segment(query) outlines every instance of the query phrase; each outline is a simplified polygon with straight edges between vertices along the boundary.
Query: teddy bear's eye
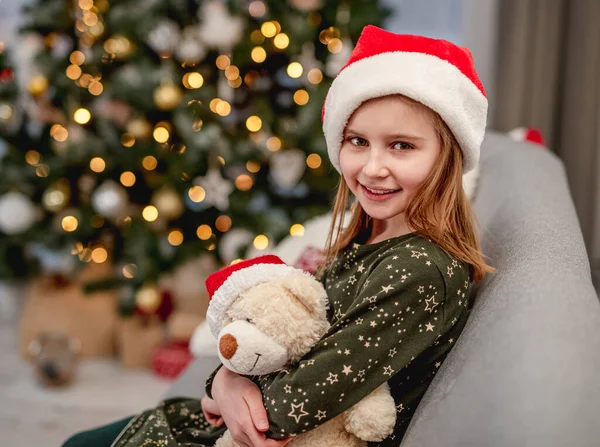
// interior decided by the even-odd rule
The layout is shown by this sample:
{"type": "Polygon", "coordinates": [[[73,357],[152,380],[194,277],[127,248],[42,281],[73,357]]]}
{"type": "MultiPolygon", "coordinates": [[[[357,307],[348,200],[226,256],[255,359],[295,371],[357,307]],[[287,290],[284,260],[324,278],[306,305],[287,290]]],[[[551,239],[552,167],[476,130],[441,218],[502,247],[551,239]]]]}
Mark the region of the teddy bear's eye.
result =
{"type": "Polygon", "coordinates": [[[250,323],[253,324],[253,321],[249,318],[246,318],[243,320],[250,323]]]}

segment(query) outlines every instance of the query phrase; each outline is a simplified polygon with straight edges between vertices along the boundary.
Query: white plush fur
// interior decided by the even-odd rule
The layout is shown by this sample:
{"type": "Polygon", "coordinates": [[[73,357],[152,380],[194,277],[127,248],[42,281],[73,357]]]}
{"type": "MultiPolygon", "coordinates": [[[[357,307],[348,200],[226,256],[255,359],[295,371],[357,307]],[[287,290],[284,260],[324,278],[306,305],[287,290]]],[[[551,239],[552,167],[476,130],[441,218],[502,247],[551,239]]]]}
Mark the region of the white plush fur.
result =
{"type": "Polygon", "coordinates": [[[420,53],[396,51],[384,53],[358,60],[342,70],[334,80],[328,92],[326,100],[323,127],[331,163],[340,172],[339,153],[345,127],[353,112],[366,100],[393,94],[402,94],[411,98],[438,112],[454,134],[464,153],[464,162],[463,169],[466,174],[477,165],[481,143],[483,139],[486,125],[488,103],[485,96],[472,81],[454,65],[435,56],[420,53]]]}
{"type": "MultiPolygon", "coordinates": [[[[307,353],[327,332],[330,326],[327,319],[328,297],[321,283],[309,274],[294,268],[287,276],[256,284],[240,294],[224,313],[219,341],[227,335],[235,337],[237,349],[229,361],[220,354],[224,366],[238,373],[254,368],[250,373],[257,374],[258,367],[263,374],[281,369],[286,364],[295,363],[307,353]],[[286,353],[285,359],[280,356],[282,348],[286,353]],[[261,354],[257,361],[257,354],[261,354]]],[[[386,383],[348,410],[312,430],[295,437],[288,445],[294,447],[366,447],[366,441],[384,440],[393,430],[396,418],[396,409],[388,388],[386,383]]],[[[217,442],[216,447],[236,447],[228,431],[217,442]]]]}

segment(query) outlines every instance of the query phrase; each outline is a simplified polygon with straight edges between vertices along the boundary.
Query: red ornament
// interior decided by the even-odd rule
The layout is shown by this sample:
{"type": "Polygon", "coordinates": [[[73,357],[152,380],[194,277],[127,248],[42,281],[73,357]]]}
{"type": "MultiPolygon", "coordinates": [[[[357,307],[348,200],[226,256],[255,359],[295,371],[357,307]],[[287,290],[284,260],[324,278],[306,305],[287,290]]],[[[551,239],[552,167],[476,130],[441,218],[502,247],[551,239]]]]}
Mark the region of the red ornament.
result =
{"type": "Polygon", "coordinates": [[[8,68],[4,68],[4,69],[0,71],[0,80],[2,83],[6,83],[10,82],[15,79],[14,78],[14,72],[12,69],[8,68]]]}
{"type": "Polygon", "coordinates": [[[321,263],[325,260],[325,256],[324,252],[320,249],[314,246],[308,245],[303,251],[299,257],[294,264],[294,267],[301,269],[309,273],[314,273],[321,263]]]}
{"type": "Polygon", "coordinates": [[[157,346],[152,353],[152,370],[159,376],[170,379],[175,379],[189,364],[193,360],[193,356],[189,349],[189,342],[170,342],[157,346]]]}

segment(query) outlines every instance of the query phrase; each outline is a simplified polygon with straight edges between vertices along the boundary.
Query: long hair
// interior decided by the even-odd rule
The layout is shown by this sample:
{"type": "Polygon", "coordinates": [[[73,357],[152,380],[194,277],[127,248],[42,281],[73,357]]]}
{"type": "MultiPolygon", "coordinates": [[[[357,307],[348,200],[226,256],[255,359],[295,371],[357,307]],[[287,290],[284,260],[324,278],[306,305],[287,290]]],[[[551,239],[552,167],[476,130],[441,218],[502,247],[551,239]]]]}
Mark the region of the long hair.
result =
{"type": "MultiPolygon", "coordinates": [[[[427,108],[440,141],[440,153],[432,170],[411,198],[405,210],[406,223],[412,231],[433,241],[447,252],[470,266],[471,279],[478,284],[487,273],[495,272],[494,268],[487,264],[482,253],[478,236],[475,231],[476,218],[463,187],[463,154],[459,144],[450,130],[439,114],[427,108]]],[[[342,174],[340,178],[335,199],[333,205],[332,220],[326,243],[325,258],[317,270],[316,275],[320,278],[332,264],[343,249],[361,232],[372,227],[372,219],[366,213],[358,201],[353,204],[350,210],[352,214],[350,221],[344,229],[343,225],[349,203],[350,191],[342,174]]],[[[398,96],[411,106],[425,107],[416,101],[402,95],[393,95],[398,96]]]]}

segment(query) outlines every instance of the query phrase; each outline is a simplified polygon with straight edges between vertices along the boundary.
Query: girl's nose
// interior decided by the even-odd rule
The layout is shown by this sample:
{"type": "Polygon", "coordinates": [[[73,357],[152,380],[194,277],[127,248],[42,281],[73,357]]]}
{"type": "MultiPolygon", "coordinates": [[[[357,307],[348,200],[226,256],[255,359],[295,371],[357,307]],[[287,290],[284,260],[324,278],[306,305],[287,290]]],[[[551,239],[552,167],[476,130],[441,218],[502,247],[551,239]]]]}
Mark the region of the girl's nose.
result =
{"type": "Polygon", "coordinates": [[[376,178],[385,176],[387,171],[383,155],[374,150],[371,150],[368,156],[368,158],[363,168],[363,172],[366,177],[372,178],[376,178]]]}

